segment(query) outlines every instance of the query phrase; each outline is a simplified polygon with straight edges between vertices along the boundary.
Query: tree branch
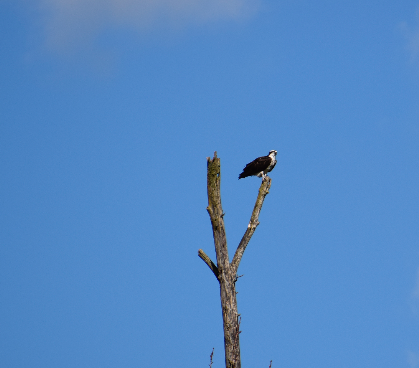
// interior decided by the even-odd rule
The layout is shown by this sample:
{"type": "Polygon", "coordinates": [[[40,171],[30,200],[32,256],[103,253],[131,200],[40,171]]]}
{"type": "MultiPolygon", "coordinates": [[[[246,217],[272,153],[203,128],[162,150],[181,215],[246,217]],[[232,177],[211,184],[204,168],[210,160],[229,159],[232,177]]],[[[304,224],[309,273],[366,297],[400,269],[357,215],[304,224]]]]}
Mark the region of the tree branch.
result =
{"type": "Polygon", "coordinates": [[[217,152],[214,152],[214,156],[212,160],[209,156],[207,159],[207,181],[208,203],[207,211],[208,211],[211,221],[215,246],[217,262],[217,266],[219,273],[226,272],[230,266],[227,246],[227,242],[223,217],[225,216],[222,209],[220,189],[221,183],[221,175],[220,160],[217,156],[217,152]]]}
{"type": "Polygon", "coordinates": [[[259,224],[258,218],[265,198],[269,191],[271,184],[271,180],[268,176],[266,179],[262,181],[253,211],[246,231],[242,238],[231,263],[231,267],[234,274],[236,274],[241,260],[244,252],[252,236],[256,229],[259,224]]]}
{"type": "Polygon", "coordinates": [[[246,231],[236,251],[231,264],[229,259],[224,221],[224,213],[222,209],[220,189],[221,185],[221,175],[220,160],[215,152],[213,158],[207,157],[207,181],[208,203],[207,210],[210,217],[212,228],[217,262],[216,266],[203,250],[199,249],[198,255],[207,265],[212,271],[219,282],[224,331],[225,361],[227,368],[241,368],[240,349],[239,337],[240,331],[240,316],[237,310],[237,304],[235,284],[237,280],[237,271],[244,252],[249,242],[259,223],[258,219],[265,198],[269,191],[271,184],[271,179],[266,176],[262,181],[253,211],[246,231]]]}
{"type": "Polygon", "coordinates": [[[213,159],[207,157],[207,181],[208,203],[207,210],[211,220],[217,263],[217,267],[201,250],[197,253],[213,271],[219,281],[224,333],[225,357],[226,368],[241,368],[239,334],[239,329],[236,293],[235,286],[236,274],[232,272],[230,265],[227,246],[227,242],[223,217],[224,213],[222,209],[220,189],[221,177],[220,161],[215,151],[213,159]],[[219,273],[214,272],[215,270],[219,273]]]}
{"type": "Polygon", "coordinates": [[[213,262],[205,253],[202,249],[199,249],[198,251],[198,255],[208,266],[212,271],[217,279],[218,281],[218,276],[219,274],[217,266],[213,263],[213,262]]]}

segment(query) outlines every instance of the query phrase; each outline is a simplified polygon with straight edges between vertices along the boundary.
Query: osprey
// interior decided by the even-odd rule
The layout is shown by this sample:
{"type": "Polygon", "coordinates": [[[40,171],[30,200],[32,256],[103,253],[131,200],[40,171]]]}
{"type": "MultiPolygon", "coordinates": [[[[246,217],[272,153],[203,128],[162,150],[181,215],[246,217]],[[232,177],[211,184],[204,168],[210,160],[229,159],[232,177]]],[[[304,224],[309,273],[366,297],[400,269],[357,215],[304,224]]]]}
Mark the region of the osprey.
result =
{"type": "Polygon", "coordinates": [[[247,164],[243,170],[243,172],[239,175],[239,179],[244,178],[250,176],[255,176],[265,178],[268,172],[270,172],[275,166],[277,161],[276,160],[277,150],[271,150],[268,156],[264,156],[257,158],[253,161],[247,164]]]}

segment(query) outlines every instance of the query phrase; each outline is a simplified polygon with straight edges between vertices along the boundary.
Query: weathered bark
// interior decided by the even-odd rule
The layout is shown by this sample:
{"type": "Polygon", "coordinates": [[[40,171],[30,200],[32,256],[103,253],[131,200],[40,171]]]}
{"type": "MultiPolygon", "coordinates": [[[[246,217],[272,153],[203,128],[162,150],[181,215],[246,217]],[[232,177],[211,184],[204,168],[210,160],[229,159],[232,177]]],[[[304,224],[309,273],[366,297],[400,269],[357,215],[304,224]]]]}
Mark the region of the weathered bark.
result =
{"type": "Polygon", "coordinates": [[[258,218],[265,198],[269,191],[271,184],[271,180],[268,176],[266,179],[262,181],[262,183],[259,189],[258,196],[252,213],[251,218],[246,231],[242,238],[236,251],[231,264],[232,272],[237,273],[238,268],[242,257],[245,250],[259,223],[258,218]]]}
{"type": "Polygon", "coordinates": [[[213,232],[217,261],[217,267],[201,248],[198,252],[199,257],[205,262],[215,275],[220,284],[220,291],[223,319],[226,368],[241,368],[239,336],[240,321],[237,306],[235,284],[237,280],[237,270],[245,249],[258,225],[258,219],[265,196],[269,193],[269,189],[271,184],[271,180],[268,176],[262,182],[250,221],[246,231],[235,253],[232,263],[230,264],[229,259],[226,236],[223,218],[224,214],[222,210],[220,188],[221,175],[220,166],[220,161],[215,151],[213,159],[207,157],[207,177],[208,205],[207,210],[210,216],[213,232]]]}

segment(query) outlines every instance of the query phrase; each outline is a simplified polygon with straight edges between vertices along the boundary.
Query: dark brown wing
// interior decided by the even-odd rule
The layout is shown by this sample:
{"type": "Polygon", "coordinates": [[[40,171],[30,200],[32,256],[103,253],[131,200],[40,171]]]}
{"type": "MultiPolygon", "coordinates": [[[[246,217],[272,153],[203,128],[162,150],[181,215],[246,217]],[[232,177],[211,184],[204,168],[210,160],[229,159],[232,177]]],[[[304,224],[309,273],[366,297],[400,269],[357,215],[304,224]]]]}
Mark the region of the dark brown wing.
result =
{"type": "Polygon", "coordinates": [[[271,162],[271,158],[268,156],[264,156],[258,158],[251,162],[247,164],[243,170],[243,172],[239,175],[239,179],[244,178],[250,176],[256,175],[267,168],[271,162]]]}

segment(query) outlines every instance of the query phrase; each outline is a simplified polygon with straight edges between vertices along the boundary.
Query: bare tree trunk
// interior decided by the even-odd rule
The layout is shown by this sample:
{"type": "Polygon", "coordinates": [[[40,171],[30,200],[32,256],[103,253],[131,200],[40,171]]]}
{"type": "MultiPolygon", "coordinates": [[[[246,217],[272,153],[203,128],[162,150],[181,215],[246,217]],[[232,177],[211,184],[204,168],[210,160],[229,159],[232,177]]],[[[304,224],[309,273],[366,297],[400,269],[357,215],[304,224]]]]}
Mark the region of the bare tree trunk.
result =
{"type": "Polygon", "coordinates": [[[227,242],[223,218],[224,214],[222,208],[221,202],[220,187],[221,173],[220,168],[220,161],[215,151],[213,159],[207,157],[207,177],[208,205],[207,210],[210,216],[213,232],[217,261],[216,266],[205,253],[200,249],[198,252],[199,257],[206,263],[213,272],[220,284],[220,291],[223,320],[226,368],[241,368],[239,336],[240,320],[237,310],[237,306],[235,284],[237,280],[237,271],[245,249],[259,223],[258,218],[265,196],[269,193],[269,189],[271,184],[271,180],[268,176],[262,182],[252,215],[246,231],[237,249],[231,263],[229,261],[227,242]]]}

